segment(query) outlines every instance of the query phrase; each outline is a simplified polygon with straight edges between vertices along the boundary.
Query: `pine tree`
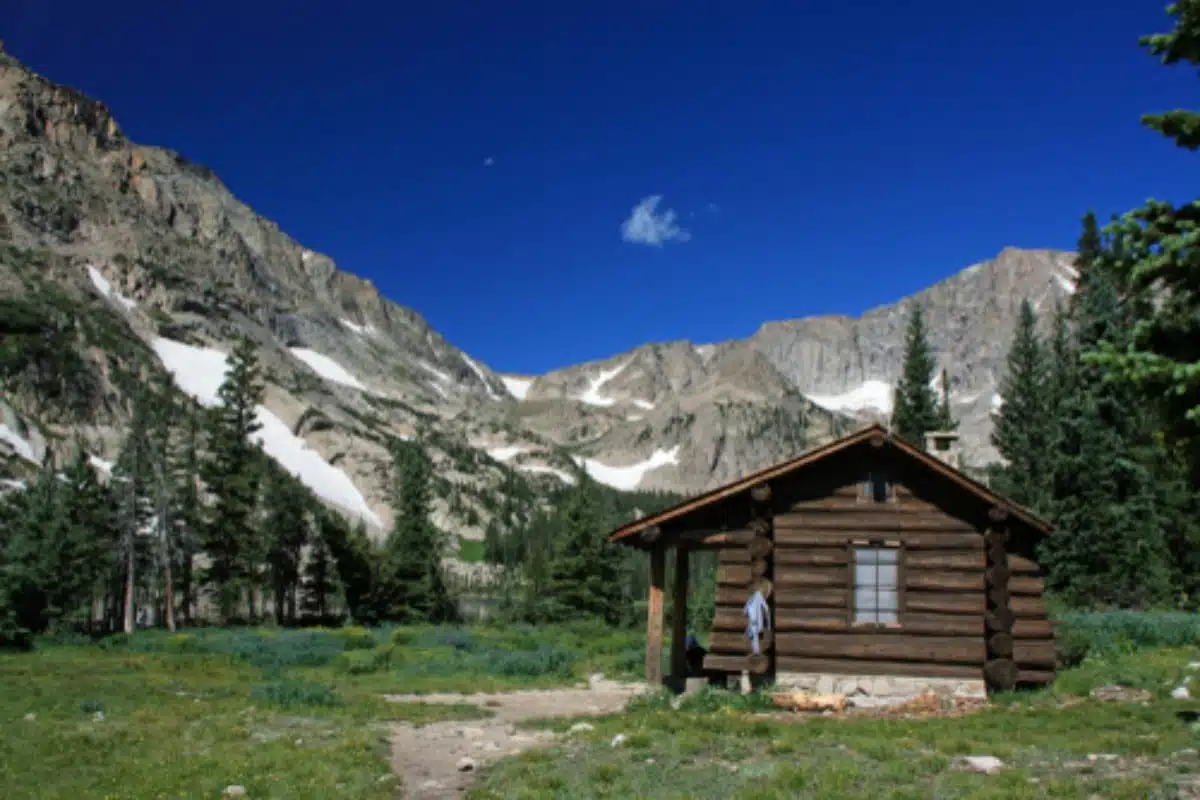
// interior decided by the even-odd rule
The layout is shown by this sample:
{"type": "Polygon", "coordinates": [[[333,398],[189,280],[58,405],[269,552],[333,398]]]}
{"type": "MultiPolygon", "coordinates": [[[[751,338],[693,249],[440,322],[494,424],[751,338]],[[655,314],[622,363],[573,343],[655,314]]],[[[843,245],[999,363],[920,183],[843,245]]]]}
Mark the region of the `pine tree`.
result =
{"type": "MultiPolygon", "coordinates": [[[[1103,371],[1094,363],[1068,358],[1067,386],[1063,387],[1051,480],[1051,515],[1057,531],[1041,543],[1051,586],[1069,602],[1079,606],[1147,608],[1171,599],[1174,590],[1161,497],[1152,467],[1157,455],[1146,417],[1127,388],[1106,380],[1103,371]]],[[[1074,346],[1082,353],[1092,349],[1101,341],[1120,341],[1128,335],[1128,321],[1122,318],[1120,302],[1109,273],[1099,258],[1088,265],[1088,277],[1077,292],[1073,309],[1075,320],[1074,346]]]]}
{"type": "Polygon", "coordinates": [[[305,614],[316,619],[319,624],[324,624],[331,616],[331,604],[339,592],[340,587],[335,561],[331,551],[320,531],[321,516],[317,513],[317,534],[312,536],[309,549],[303,570],[302,596],[301,607],[305,614]]]}
{"type": "Polygon", "coordinates": [[[200,416],[192,408],[182,407],[178,410],[181,417],[180,429],[169,454],[169,467],[177,507],[170,554],[173,571],[174,584],[179,594],[179,605],[182,610],[185,624],[190,624],[196,600],[193,564],[196,555],[199,551],[204,533],[204,512],[200,491],[201,441],[200,432],[200,416]]]}
{"type": "Polygon", "coordinates": [[[272,464],[270,478],[264,482],[262,525],[261,539],[267,543],[266,561],[269,575],[269,582],[274,601],[276,625],[295,621],[296,611],[294,598],[299,585],[302,551],[308,542],[310,509],[316,502],[309,491],[297,479],[272,464]]]}
{"type": "Polygon", "coordinates": [[[248,557],[253,550],[261,452],[248,438],[261,427],[256,418],[256,408],[261,401],[264,390],[253,345],[248,339],[241,339],[231,355],[229,369],[218,393],[220,404],[209,411],[209,428],[210,457],[202,467],[202,476],[214,499],[205,528],[204,550],[212,562],[205,577],[215,590],[219,612],[226,621],[235,617],[242,592],[250,589],[254,576],[248,557]]]}
{"type": "Polygon", "coordinates": [[[147,566],[146,540],[141,534],[150,526],[154,511],[154,453],[152,435],[155,413],[155,399],[152,389],[144,383],[137,383],[128,390],[131,406],[131,420],[113,469],[113,480],[118,510],[119,526],[122,532],[120,554],[123,571],[122,629],[126,633],[132,633],[136,627],[138,586],[142,568],[147,566]]]}
{"type": "Polygon", "coordinates": [[[380,594],[379,607],[387,618],[407,622],[440,623],[454,621],[458,618],[456,606],[450,595],[443,576],[441,562],[445,546],[444,537],[431,520],[432,505],[430,490],[432,466],[423,448],[415,442],[400,442],[396,445],[393,461],[394,478],[393,505],[394,527],[384,547],[384,572],[377,581],[380,594]]]}
{"type": "MultiPolygon", "coordinates": [[[[1144,312],[1125,343],[1103,341],[1089,357],[1105,367],[1111,378],[1134,388],[1143,402],[1157,410],[1163,422],[1165,442],[1178,450],[1189,465],[1191,486],[1200,486],[1200,294],[1195,290],[1200,283],[1200,201],[1195,200],[1179,206],[1155,200],[1127,213],[1109,228],[1118,246],[1112,267],[1120,287],[1128,291],[1144,312]]],[[[1200,0],[1179,0],[1166,8],[1176,21],[1170,32],[1141,37],[1141,44],[1164,64],[1200,67],[1200,0]]],[[[1181,109],[1142,117],[1142,122],[1191,152],[1200,148],[1200,113],[1181,109]]]]}
{"type": "Polygon", "coordinates": [[[907,326],[901,379],[895,389],[891,425],[894,433],[924,450],[925,444],[925,434],[936,429],[939,423],[938,400],[932,386],[936,365],[928,344],[922,307],[915,303],[907,326]]]}
{"type": "Polygon", "coordinates": [[[938,412],[938,423],[937,430],[942,431],[955,431],[958,426],[958,421],[953,414],[950,393],[950,383],[947,370],[943,368],[940,375],[940,390],[941,397],[938,412]]]}
{"type": "Polygon", "coordinates": [[[621,555],[616,546],[606,540],[603,515],[592,496],[591,479],[582,479],[570,494],[560,518],[562,524],[549,566],[544,593],[548,621],[562,621],[581,618],[598,618],[615,625],[621,621],[622,602],[621,569],[621,555]]]}
{"type": "Polygon", "coordinates": [[[1006,463],[996,478],[995,488],[1002,494],[1027,507],[1045,510],[1048,499],[1046,489],[1048,458],[1048,429],[1050,418],[1047,412],[1047,392],[1049,385],[1046,359],[1036,330],[1037,320],[1031,304],[1026,298],[1020,305],[1017,324],[1007,358],[1006,371],[1001,380],[999,392],[1004,404],[993,415],[992,443],[1006,463]]]}

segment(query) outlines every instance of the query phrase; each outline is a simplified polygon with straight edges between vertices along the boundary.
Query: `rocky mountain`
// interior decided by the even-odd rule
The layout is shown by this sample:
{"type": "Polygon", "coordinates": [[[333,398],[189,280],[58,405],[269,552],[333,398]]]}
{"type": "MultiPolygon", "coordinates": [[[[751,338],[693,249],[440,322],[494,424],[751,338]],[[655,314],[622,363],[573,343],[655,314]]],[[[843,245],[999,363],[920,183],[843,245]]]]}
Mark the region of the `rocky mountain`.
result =
{"type": "Polygon", "coordinates": [[[887,407],[886,388],[898,374],[905,315],[911,302],[924,302],[936,348],[949,369],[969,453],[987,460],[987,417],[1019,300],[1026,294],[1044,307],[1072,287],[1069,254],[1008,250],[921,293],[858,318],[826,317],[769,323],[749,339],[699,346],[686,342],[650,344],[619,355],[538,376],[500,375],[445,340],[419,314],[380,295],[370,282],[340,270],[328,256],[310,251],[236,199],[212,172],[167,150],[130,142],[104,105],[33,73],[0,50],[0,381],[0,477],[12,488],[50,452],[60,458],[79,439],[103,469],[114,459],[129,412],[129,386],[160,370],[170,371],[181,391],[202,405],[213,404],[235,338],[250,337],[257,345],[269,388],[258,415],[264,449],[328,503],[380,533],[388,528],[389,442],[420,436],[437,465],[437,521],[465,538],[479,538],[503,491],[518,484],[537,494],[577,480],[584,472],[615,489],[703,490],[821,443],[887,407]]]}

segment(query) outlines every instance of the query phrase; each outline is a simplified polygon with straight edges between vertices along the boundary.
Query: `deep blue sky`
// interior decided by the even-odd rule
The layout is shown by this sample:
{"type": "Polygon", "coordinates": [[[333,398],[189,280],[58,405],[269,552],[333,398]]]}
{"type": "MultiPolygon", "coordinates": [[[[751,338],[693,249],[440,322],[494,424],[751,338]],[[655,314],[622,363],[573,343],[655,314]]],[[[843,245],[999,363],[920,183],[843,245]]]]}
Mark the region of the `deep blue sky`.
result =
{"type": "Polygon", "coordinates": [[[168,147],[213,168],[235,194],[308,247],[327,253],[344,269],[371,278],[391,299],[417,309],[450,340],[497,370],[534,372],[610,355],[648,341],[687,338],[701,342],[751,334],[763,321],[821,313],[856,313],[912,292],[1007,247],[1072,247],[1081,214],[1090,207],[1105,217],[1154,196],[1177,201],[1195,196],[1197,161],[1138,124],[1140,113],[1195,104],[1196,74],[1160,66],[1135,43],[1140,34],[1169,29],[1164,0],[1012,0],[999,4],[951,2],[575,2],[319,2],[260,0],[186,2],[5,0],[0,25],[8,50],[41,73],[105,101],[133,140],[168,147]],[[640,199],[657,193],[692,238],[656,247],[623,242],[620,225],[640,199]]]}

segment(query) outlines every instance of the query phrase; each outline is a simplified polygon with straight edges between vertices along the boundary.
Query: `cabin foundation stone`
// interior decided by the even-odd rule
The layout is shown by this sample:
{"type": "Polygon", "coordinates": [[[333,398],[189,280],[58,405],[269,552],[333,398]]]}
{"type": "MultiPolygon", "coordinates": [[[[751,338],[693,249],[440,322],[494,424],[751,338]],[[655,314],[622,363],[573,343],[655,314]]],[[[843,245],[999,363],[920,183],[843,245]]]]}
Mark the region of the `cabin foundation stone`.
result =
{"type": "Polygon", "coordinates": [[[801,690],[819,694],[865,695],[872,697],[895,699],[915,698],[930,690],[939,695],[959,697],[985,698],[987,694],[986,684],[981,676],[978,680],[949,678],[892,676],[779,672],[775,677],[777,686],[782,689],[801,690]]]}

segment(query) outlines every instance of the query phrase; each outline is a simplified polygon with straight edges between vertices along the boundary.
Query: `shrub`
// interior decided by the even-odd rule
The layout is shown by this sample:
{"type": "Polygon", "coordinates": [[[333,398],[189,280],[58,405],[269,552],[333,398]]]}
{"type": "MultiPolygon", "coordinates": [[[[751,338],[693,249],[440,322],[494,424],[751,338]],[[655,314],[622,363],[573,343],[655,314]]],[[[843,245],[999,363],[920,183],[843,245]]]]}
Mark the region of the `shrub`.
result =
{"type": "Polygon", "coordinates": [[[286,708],[302,706],[319,707],[335,707],[343,705],[344,701],[333,688],[325,685],[290,679],[279,680],[255,686],[250,695],[253,700],[269,703],[286,708]]]}
{"type": "Polygon", "coordinates": [[[1147,649],[1182,647],[1200,645],[1200,614],[1181,612],[1155,612],[1109,611],[1105,612],[1069,612],[1062,614],[1058,632],[1059,657],[1064,667],[1078,664],[1088,657],[1104,658],[1147,649]]]}
{"type": "Polygon", "coordinates": [[[348,650],[344,652],[336,659],[335,664],[338,668],[350,674],[370,674],[387,668],[390,664],[394,646],[390,643],[368,650],[348,650]]]}
{"type": "Polygon", "coordinates": [[[370,650],[376,647],[378,643],[374,635],[368,630],[360,626],[350,626],[333,631],[336,635],[342,638],[344,642],[344,650],[348,651],[355,650],[370,650]]]}

